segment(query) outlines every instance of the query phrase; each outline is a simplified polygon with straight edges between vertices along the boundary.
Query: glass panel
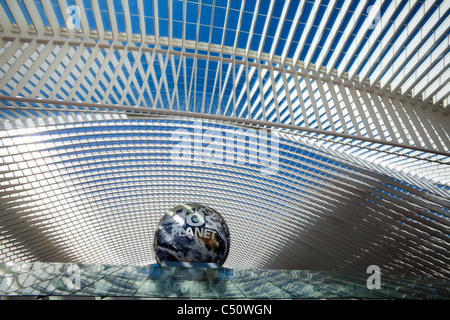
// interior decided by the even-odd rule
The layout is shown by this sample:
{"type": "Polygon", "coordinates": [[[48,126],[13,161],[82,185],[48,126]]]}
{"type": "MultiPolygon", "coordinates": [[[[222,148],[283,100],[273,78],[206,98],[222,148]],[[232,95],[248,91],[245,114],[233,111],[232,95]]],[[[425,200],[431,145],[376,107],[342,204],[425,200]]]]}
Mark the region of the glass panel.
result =
{"type": "Polygon", "coordinates": [[[144,267],[134,266],[90,265],[83,264],[37,263],[0,264],[0,298],[6,298],[11,296],[60,297],[117,297],[148,298],[222,299],[425,299],[450,299],[449,281],[444,279],[425,280],[421,279],[409,279],[404,277],[382,274],[381,289],[371,290],[366,287],[367,274],[361,274],[294,270],[235,270],[223,268],[187,268],[148,266],[144,267]]]}

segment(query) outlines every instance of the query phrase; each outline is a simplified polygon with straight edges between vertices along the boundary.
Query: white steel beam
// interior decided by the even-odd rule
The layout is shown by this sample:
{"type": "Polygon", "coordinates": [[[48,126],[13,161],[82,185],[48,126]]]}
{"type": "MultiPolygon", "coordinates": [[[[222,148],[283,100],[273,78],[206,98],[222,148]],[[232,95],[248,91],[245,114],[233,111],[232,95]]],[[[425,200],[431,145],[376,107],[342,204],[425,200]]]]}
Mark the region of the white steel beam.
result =
{"type": "MultiPolygon", "coordinates": [[[[435,79],[429,79],[430,70],[434,67],[438,70],[444,70],[448,68],[450,54],[446,54],[450,45],[450,36],[448,36],[427,56],[422,56],[420,49],[417,53],[400,72],[400,74],[395,78],[391,84],[391,90],[395,92],[400,88],[403,95],[411,92],[412,88],[416,86],[423,77],[426,77],[429,84],[435,79]]],[[[428,47],[425,45],[424,49],[428,47]]],[[[440,73],[436,73],[437,76],[440,73]]]]}
{"type": "Polygon", "coordinates": [[[274,10],[275,1],[271,1],[270,4],[266,17],[264,27],[262,32],[262,36],[261,38],[259,47],[257,52],[257,56],[260,61],[262,55],[266,37],[270,22],[273,10],[274,10]]]}
{"type": "MultiPolygon", "coordinates": [[[[319,42],[322,38],[326,27],[328,23],[332,13],[335,8],[336,0],[330,0],[330,1],[327,5],[326,10],[321,20],[310,47],[304,60],[304,65],[307,70],[309,69],[309,66],[314,55],[316,51],[317,50],[321,50],[318,46],[319,42]]],[[[302,6],[304,2],[305,1],[302,1],[302,6]]]]}
{"type": "MultiPolygon", "coordinates": [[[[350,20],[346,26],[344,31],[340,39],[338,44],[334,50],[332,55],[330,59],[327,64],[327,72],[329,75],[335,67],[342,52],[348,41],[350,36],[355,28],[357,23],[361,16],[366,5],[366,2],[360,1],[357,7],[353,13],[350,20]]],[[[357,38],[355,38],[356,43],[352,44],[355,46],[359,46],[359,44],[362,40],[362,35],[358,33],[357,38]]],[[[343,67],[340,71],[338,68],[338,75],[341,77],[344,70],[343,67]]],[[[360,30],[361,34],[365,32],[364,28],[360,30]]],[[[350,53],[354,48],[350,49],[350,53]]],[[[353,57],[349,57],[350,60],[353,57]]]]}
{"type": "MultiPolygon", "coordinates": [[[[286,1],[284,4],[280,18],[277,27],[274,38],[269,54],[269,61],[272,62],[279,42],[282,29],[283,29],[286,18],[290,4],[290,1],[286,1]]],[[[285,44],[285,48],[290,46],[286,45],[285,44]]],[[[291,34],[293,33],[291,28],[291,34]]],[[[243,10],[240,11],[243,12],[243,10]]]]}
{"type": "Polygon", "coordinates": [[[20,32],[26,34],[29,30],[28,23],[19,5],[19,2],[15,0],[6,0],[6,5],[8,6],[9,10],[15,21],[20,30],[20,32]]]}
{"type": "MultiPolygon", "coordinates": [[[[423,4],[408,24],[406,28],[400,33],[393,44],[383,57],[381,61],[377,66],[371,73],[370,78],[370,84],[372,85],[378,81],[384,73],[390,66],[392,62],[396,55],[415,32],[416,29],[425,18],[434,5],[434,0],[427,0],[423,4]]],[[[385,48],[381,42],[378,46],[379,50],[373,53],[371,57],[371,62],[377,55],[382,54],[378,51],[383,51],[384,52],[385,48]]],[[[361,80],[366,77],[367,73],[363,70],[361,80]]],[[[406,11],[409,13],[409,10],[406,11]]]]}
{"type": "MultiPolygon", "coordinates": [[[[437,21],[439,21],[443,12],[437,9],[421,29],[403,50],[401,54],[397,56],[393,63],[381,77],[377,77],[380,81],[381,88],[384,89],[389,85],[400,70],[404,70],[404,66],[412,59],[411,56],[416,52],[425,47],[427,48],[426,53],[421,52],[422,56],[428,55],[435,43],[440,41],[448,31],[448,27],[450,24],[450,16],[445,20],[437,30],[433,30],[437,21]],[[424,42],[428,37],[430,41],[424,42]]],[[[444,10],[448,10],[450,6],[450,3],[447,8],[441,8],[444,10]]],[[[374,76],[378,75],[376,70],[374,76]]]]}
{"type": "Polygon", "coordinates": [[[38,43],[36,38],[34,39],[33,39],[21,53],[19,57],[14,62],[8,70],[6,74],[4,74],[2,78],[0,80],[0,88],[3,88],[11,79],[16,73],[24,64],[29,58],[37,49],[39,47],[39,43],[38,43]]]}
{"type": "MultiPolygon", "coordinates": [[[[315,1],[310,15],[309,16],[304,28],[302,35],[299,41],[299,44],[294,54],[293,59],[293,65],[294,67],[298,64],[300,55],[303,50],[308,35],[310,31],[314,21],[316,19],[316,15],[322,1],[315,1]]],[[[309,50],[314,50],[314,48],[310,47],[309,50]]],[[[300,4],[304,6],[304,3],[300,4]]]]}
{"type": "Polygon", "coordinates": [[[334,41],[339,30],[347,13],[352,1],[344,1],[341,9],[332,26],[330,31],[317,59],[315,71],[318,72],[323,64],[324,61],[329,51],[331,46],[334,41]]]}

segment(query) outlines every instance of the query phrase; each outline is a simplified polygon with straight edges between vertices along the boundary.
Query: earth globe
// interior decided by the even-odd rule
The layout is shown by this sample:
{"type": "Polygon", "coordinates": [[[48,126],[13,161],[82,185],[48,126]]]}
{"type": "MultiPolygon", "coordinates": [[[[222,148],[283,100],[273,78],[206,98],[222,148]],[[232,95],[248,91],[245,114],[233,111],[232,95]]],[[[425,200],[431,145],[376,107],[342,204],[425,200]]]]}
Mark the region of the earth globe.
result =
{"type": "Polygon", "coordinates": [[[154,247],[156,262],[161,266],[165,262],[211,263],[216,264],[220,267],[223,265],[228,255],[230,247],[230,233],[227,224],[221,215],[215,210],[205,205],[193,203],[178,205],[172,209],[162,217],[157,227],[154,238],[154,247]]]}

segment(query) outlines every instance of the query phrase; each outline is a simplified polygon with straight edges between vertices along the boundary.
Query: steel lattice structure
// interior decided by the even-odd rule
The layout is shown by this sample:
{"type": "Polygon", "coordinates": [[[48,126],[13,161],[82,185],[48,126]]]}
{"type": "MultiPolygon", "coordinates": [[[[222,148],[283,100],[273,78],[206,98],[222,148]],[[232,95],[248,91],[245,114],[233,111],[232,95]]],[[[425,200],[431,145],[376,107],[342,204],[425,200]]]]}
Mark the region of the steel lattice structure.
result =
{"type": "Polygon", "coordinates": [[[230,225],[233,246],[226,267],[361,271],[374,263],[386,272],[449,277],[450,144],[449,92],[449,1],[388,1],[218,0],[186,1],[104,0],[0,0],[0,261],[48,261],[146,265],[154,262],[152,243],[154,230],[163,213],[182,202],[200,202],[218,209],[230,225]]]}

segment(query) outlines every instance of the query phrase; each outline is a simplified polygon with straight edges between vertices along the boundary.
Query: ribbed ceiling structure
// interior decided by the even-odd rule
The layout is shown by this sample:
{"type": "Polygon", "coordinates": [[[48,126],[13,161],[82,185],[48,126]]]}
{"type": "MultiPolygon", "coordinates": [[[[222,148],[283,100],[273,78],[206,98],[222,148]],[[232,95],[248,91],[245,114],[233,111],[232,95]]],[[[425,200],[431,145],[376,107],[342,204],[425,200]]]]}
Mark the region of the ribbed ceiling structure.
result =
{"type": "Polygon", "coordinates": [[[42,261],[145,265],[154,263],[153,237],[158,221],[170,209],[180,204],[196,202],[211,206],[222,214],[231,230],[231,251],[225,267],[325,270],[364,272],[369,265],[378,265],[382,272],[442,277],[450,276],[450,218],[449,13],[450,1],[418,1],[186,0],[0,0],[0,262],[42,261]]]}

